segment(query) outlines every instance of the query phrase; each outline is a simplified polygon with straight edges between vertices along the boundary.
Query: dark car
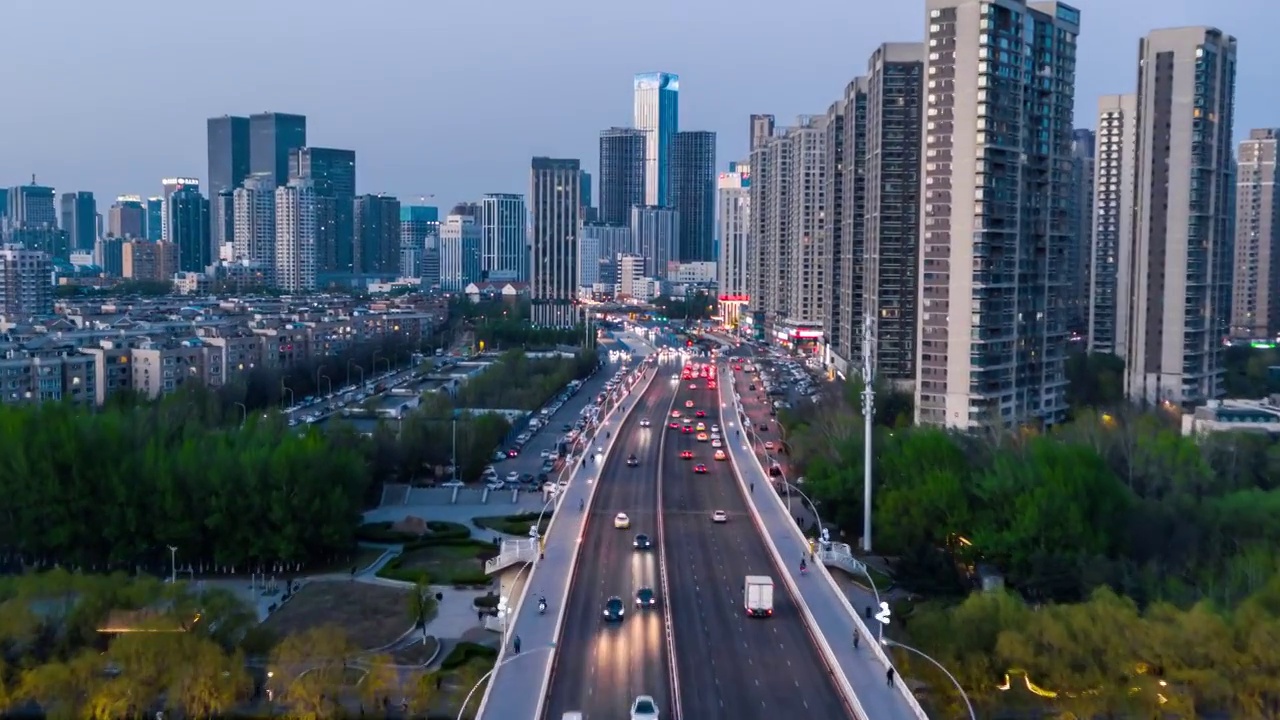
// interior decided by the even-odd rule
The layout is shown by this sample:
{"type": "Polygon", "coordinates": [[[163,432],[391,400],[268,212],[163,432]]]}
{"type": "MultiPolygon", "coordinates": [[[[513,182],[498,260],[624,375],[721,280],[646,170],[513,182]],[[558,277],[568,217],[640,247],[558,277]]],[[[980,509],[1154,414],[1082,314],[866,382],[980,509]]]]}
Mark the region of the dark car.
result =
{"type": "Polygon", "coordinates": [[[765,423],[761,423],[759,426],[759,430],[763,432],[764,432],[769,430],[769,426],[765,423]]]}
{"type": "Polygon", "coordinates": [[[637,607],[644,608],[651,608],[656,606],[656,594],[652,588],[644,587],[637,590],[635,596],[635,603],[637,607]]]}
{"type": "Polygon", "coordinates": [[[634,539],[633,546],[636,550],[647,550],[652,548],[652,540],[647,534],[637,534],[634,539]]]}
{"type": "Polygon", "coordinates": [[[637,456],[634,454],[630,454],[627,459],[626,462],[629,467],[635,467],[639,464],[637,456]]]}
{"type": "Polygon", "coordinates": [[[613,596],[606,601],[603,612],[604,618],[607,622],[620,622],[624,619],[625,609],[623,601],[618,596],[613,596]]]}

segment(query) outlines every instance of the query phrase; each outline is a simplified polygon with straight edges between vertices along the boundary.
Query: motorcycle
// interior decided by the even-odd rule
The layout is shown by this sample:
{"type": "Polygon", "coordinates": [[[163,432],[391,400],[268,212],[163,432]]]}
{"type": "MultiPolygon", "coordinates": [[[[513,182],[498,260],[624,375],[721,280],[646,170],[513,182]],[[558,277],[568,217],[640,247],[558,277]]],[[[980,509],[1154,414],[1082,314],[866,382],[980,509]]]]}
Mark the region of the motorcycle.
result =
{"type": "Polygon", "coordinates": [[[545,600],[539,600],[538,606],[539,614],[545,614],[546,608],[547,608],[547,604],[545,600]]]}

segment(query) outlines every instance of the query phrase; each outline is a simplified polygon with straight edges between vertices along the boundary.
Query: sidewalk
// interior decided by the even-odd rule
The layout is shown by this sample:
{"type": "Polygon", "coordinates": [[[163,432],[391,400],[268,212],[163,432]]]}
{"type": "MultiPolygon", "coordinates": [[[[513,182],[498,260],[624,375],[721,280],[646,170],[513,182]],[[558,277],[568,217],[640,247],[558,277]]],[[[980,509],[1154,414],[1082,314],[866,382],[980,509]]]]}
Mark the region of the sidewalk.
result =
{"type": "MultiPolygon", "coordinates": [[[[888,658],[874,641],[874,637],[824,567],[814,562],[812,574],[804,575],[799,572],[798,560],[808,555],[808,544],[782,500],[776,493],[745,493],[758,512],[769,542],[778,553],[779,564],[786,572],[812,617],[814,633],[821,636],[830,650],[845,682],[855,697],[865,720],[928,719],[907,690],[887,686],[886,677],[888,658]],[[862,635],[861,649],[854,649],[852,639],[855,633],[862,635]]],[[[751,446],[748,432],[747,437],[726,443],[738,472],[739,481],[770,487],[768,476],[751,446]]],[[[735,399],[738,380],[736,371],[726,371],[733,374],[734,382],[720,385],[722,401],[741,422],[740,406],[735,399]]]]}
{"type": "MultiPolygon", "coordinates": [[[[527,569],[526,591],[515,603],[515,616],[505,636],[493,675],[485,691],[477,718],[504,720],[535,717],[544,700],[549,672],[578,554],[578,546],[587,514],[576,510],[580,502],[590,504],[598,476],[605,464],[602,460],[573,470],[567,489],[561,493],[558,508],[547,530],[544,555],[527,569]],[[547,615],[539,615],[533,598],[545,594],[551,607],[547,615]],[[512,650],[510,639],[517,636],[521,639],[521,653],[515,654],[512,650]],[[520,666],[507,673],[505,668],[518,662],[520,666]]],[[[628,397],[637,397],[643,393],[654,376],[652,369],[638,363],[634,367],[646,370],[628,397]]],[[[617,430],[625,418],[625,411],[610,413],[598,429],[617,430]]],[[[621,433],[612,432],[605,445],[606,456],[621,433]]],[[[628,408],[634,408],[636,402],[627,402],[628,408]]]]}

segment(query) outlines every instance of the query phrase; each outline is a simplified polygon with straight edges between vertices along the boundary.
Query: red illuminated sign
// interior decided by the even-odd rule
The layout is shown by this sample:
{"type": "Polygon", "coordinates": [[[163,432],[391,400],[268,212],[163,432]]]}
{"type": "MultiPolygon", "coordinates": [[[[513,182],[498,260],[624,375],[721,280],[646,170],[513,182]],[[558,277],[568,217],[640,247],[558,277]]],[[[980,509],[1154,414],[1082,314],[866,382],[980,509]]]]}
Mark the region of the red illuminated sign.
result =
{"type": "Polygon", "coordinates": [[[723,295],[719,296],[719,301],[724,302],[738,302],[745,303],[749,302],[749,296],[744,294],[737,295],[723,295]]]}

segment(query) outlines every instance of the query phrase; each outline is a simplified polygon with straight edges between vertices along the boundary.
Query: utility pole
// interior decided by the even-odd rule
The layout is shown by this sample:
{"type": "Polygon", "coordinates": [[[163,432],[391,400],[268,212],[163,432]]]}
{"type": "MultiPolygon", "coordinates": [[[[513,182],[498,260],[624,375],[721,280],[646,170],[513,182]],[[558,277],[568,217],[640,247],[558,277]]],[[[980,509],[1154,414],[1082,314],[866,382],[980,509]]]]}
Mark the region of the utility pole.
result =
{"type": "Polygon", "coordinates": [[[874,396],[873,381],[874,377],[873,358],[873,347],[875,327],[872,315],[868,313],[864,318],[863,341],[862,346],[863,364],[862,373],[864,388],[862,393],[864,426],[864,506],[863,551],[870,554],[872,547],[872,479],[874,396]]]}
{"type": "Polygon", "coordinates": [[[456,451],[457,437],[457,410],[455,409],[452,414],[452,436],[451,463],[453,470],[453,481],[458,481],[458,472],[456,451]]]}
{"type": "Polygon", "coordinates": [[[176,584],[176,556],[177,546],[169,545],[168,548],[171,553],[171,584],[176,584]]]}

